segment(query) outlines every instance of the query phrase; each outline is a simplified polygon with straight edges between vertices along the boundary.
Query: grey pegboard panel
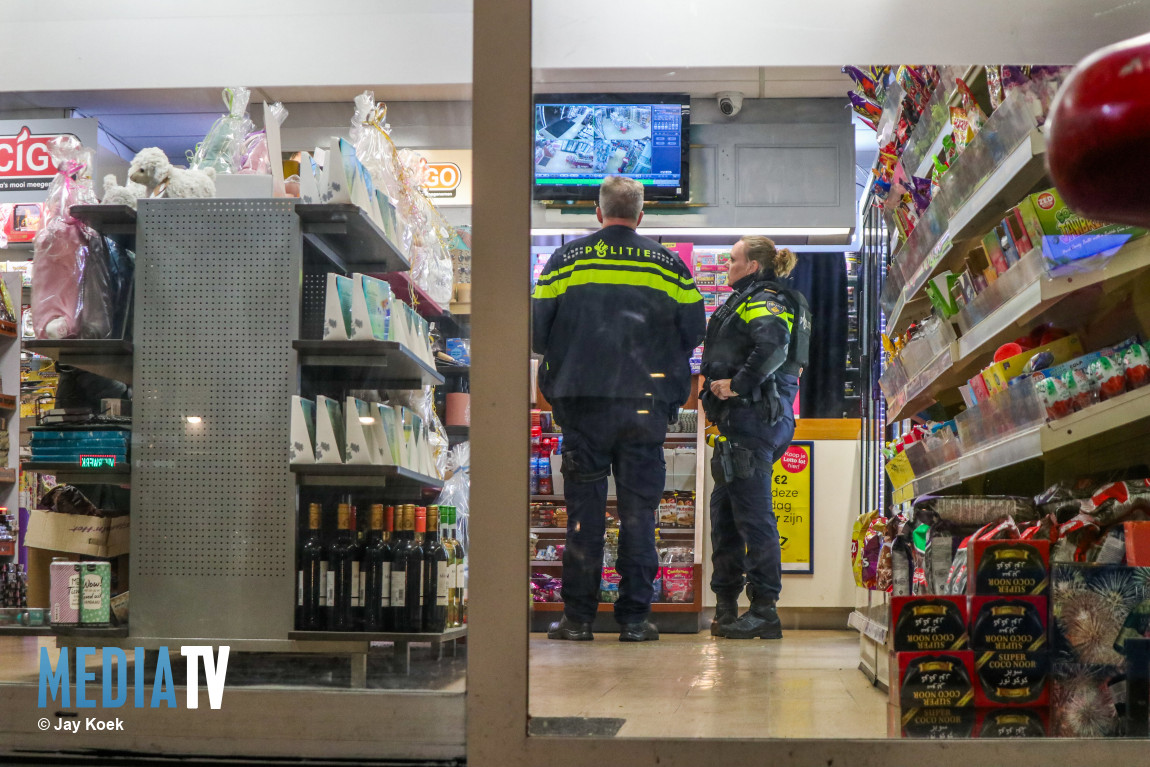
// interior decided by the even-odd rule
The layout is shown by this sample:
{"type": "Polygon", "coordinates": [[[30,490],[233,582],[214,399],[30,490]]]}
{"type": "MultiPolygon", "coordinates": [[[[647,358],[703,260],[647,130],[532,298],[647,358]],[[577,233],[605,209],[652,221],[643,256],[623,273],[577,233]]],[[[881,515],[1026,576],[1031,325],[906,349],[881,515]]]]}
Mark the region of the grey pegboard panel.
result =
{"type": "Polygon", "coordinates": [[[135,385],[132,494],[132,636],[244,639],[283,638],[292,627],[294,596],[294,528],[296,495],[287,460],[290,397],[299,378],[291,343],[299,327],[301,251],[300,223],[291,200],[145,200],[139,206],[134,374],[135,385]],[[188,424],[187,416],[200,416],[200,424],[188,424]]]}

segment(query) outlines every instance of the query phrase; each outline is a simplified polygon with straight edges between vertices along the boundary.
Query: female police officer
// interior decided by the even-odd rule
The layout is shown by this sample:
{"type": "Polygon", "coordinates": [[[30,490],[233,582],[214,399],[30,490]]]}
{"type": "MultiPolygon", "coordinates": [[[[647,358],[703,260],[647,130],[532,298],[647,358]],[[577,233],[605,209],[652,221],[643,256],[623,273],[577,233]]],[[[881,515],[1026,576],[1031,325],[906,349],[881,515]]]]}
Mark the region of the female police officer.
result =
{"type": "Polygon", "coordinates": [[[793,404],[802,367],[806,362],[811,321],[808,305],[802,295],[774,281],[789,274],[798,261],[794,253],[761,236],[745,236],[732,248],[727,281],[735,292],[711,318],[705,343],[701,372],[707,377],[702,401],[708,417],[719,428],[712,465],[715,484],[711,499],[712,588],[718,599],[712,634],[729,638],[781,638],[781,627],[775,605],[781,589],[781,551],[776,519],[772,509],[772,467],[786,449],[794,435],[793,404]],[[737,619],[737,601],[746,582],[751,609],[737,619]]]}

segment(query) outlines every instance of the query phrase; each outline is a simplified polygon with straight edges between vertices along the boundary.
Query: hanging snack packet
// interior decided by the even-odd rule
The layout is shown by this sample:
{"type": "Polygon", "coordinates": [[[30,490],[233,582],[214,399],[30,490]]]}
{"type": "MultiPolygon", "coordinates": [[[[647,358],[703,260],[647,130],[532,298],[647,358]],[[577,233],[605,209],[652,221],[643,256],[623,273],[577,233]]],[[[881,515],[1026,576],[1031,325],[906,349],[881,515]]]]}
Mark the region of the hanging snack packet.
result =
{"type": "Polygon", "coordinates": [[[948,169],[953,163],[958,153],[956,142],[953,134],[949,134],[943,137],[944,160],[948,169]]]}
{"type": "Polygon", "coordinates": [[[869,74],[858,67],[849,65],[842,67],[841,71],[851,77],[860,92],[869,99],[878,102],[879,100],[877,93],[878,89],[878,84],[873,75],[869,74]]]}
{"type": "Polygon", "coordinates": [[[989,90],[991,107],[992,111],[998,109],[1005,99],[1005,91],[1002,79],[1002,67],[998,65],[987,65],[985,68],[989,90]]]}
{"type": "Polygon", "coordinates": [[[849,91],[848,96],[854,111],[860,115],[877,121],[882,116],[882,106],[853,91],[849,91]]]}
{"type": "Polygon", "coordinates": [[[1147,383],[1150,378],[1150,356],[1142,344],[1134,344],[1124,353],[1123,362],[1125,370],[1126,385],[1128,390],[1139,388],[1147,383]]]}
{"type": "Polygon", "coordinates": [[[962,78],[956,78],[956,87],[961,96],[963,104],[972,133],[975,134],[983,127],[987,119],[969,87],[962,78]]]}
{"type": "Polygon", "coordinates": [[[1104,401],[1124,393],[1126,389],[1125,372],[1121,361],[1111,354],[1103,354],[1100,358],[1090,365],[1090,374],[1098,386],[1100,400],[1104,401]]]}
{"type": "Polygon", "coordinates": [[[970,125],[968,114],[963,107],[955,106],[950,107],[951,122],[953,126],[953,131],[951,135],[956,149],[956,153],[961,153],[971,141],[973,139],[974,133],[970,125]]]}

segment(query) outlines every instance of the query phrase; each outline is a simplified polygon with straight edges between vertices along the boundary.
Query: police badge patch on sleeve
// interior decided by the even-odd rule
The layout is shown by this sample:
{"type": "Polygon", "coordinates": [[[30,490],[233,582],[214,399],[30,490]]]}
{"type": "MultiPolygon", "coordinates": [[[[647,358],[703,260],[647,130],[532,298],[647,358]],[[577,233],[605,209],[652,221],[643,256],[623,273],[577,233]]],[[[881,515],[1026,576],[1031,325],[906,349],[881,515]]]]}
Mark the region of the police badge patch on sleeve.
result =
{"type": "Polygon", "coordinates": [[[768,300],[765,303],[767,310],[774,315],[780,315],[785,313],[785,307],[776,301],[768,300]]]}

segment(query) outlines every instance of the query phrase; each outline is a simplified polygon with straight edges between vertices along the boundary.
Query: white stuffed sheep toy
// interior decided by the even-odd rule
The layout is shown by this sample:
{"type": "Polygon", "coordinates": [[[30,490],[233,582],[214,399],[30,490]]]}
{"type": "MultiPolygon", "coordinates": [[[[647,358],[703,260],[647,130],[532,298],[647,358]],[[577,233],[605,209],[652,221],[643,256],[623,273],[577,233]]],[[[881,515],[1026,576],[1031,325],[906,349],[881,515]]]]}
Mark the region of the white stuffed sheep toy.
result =
{"type": "Polygon", "coordinates": [[[101,204],[108,205],[125,205],[133,209],[137,209],[137,202],[138,198],[146,196],[147,192],[145,187],[130,180],[123,186],[118,185],[115,174],[107,174],[104,178],[104,194],[101,204]]]}
{"type": "Polygon", "coordinates": [[[203,198],[215,196],[214,169],[194,170],[179,168],[172,165],[160,148],[151,147],[140,150],[134,158],[129,168],[129,179],[146,187],[148,197],[185,198],[203,198]]]}

